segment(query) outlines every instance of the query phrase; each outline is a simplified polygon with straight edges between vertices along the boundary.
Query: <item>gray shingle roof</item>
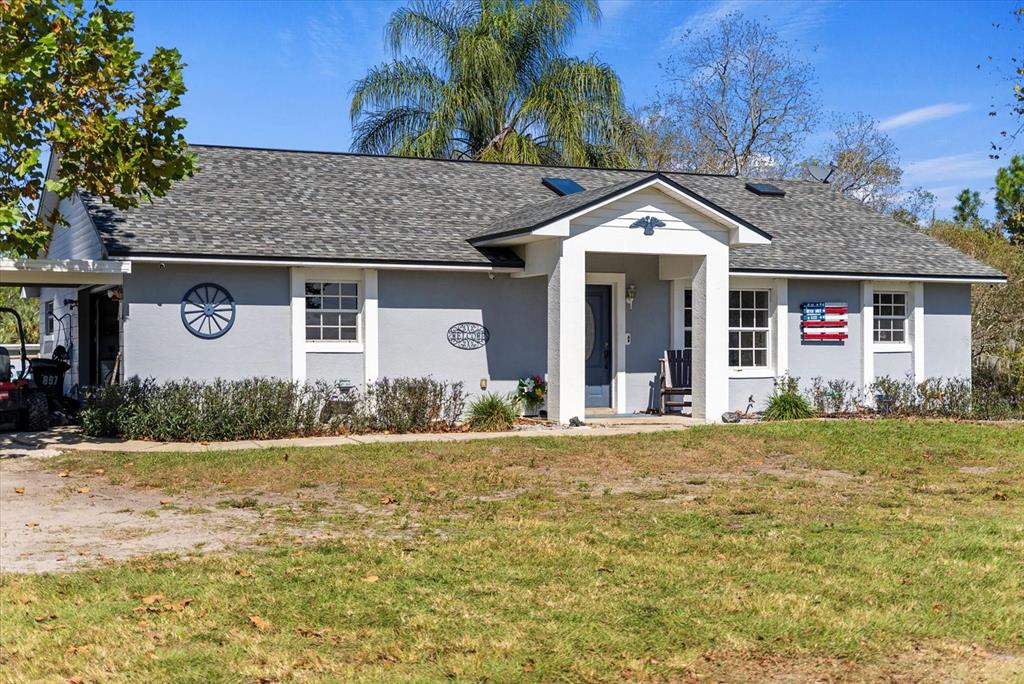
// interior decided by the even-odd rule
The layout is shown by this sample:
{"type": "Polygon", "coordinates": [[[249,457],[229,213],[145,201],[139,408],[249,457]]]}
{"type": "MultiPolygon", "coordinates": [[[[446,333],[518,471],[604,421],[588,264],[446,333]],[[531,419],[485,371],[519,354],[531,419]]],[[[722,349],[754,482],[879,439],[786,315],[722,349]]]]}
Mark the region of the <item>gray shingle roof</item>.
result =
{"type": "MultiPolygon", "coordinates": [[[[510,250],[474,247],[468,239],[492,231],[512,214],[516,221],[559,203],[551,191],[541,184],[542,177],[569,177],[588,190],[626,187],[651,175],[644,171],[561,168],[209,146],[194,146],[200,169],[194,177],[178,183],[167,196],[126,212],[83,196],[110,255],[200,256],[292,260],[474,264],[511,266],[522,264],[510,250]]],[[[787,192],[785,197],[762,197],[744,189],[744,178],[672,173],[666,177],[772,236],[772,244],[733,248],[730,262],[732,270],[980,277],[1001,277],[1000,272],[831,190],[828,186],[809,181],[772,181],[787,192]]]]}

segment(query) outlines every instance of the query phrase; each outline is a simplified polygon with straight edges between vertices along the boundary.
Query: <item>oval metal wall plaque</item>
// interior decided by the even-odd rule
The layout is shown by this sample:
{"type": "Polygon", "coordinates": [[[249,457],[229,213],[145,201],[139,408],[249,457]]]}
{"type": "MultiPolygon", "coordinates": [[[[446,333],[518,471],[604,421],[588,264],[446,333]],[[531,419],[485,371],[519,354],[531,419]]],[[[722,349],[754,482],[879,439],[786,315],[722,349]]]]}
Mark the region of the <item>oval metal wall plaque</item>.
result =
{"type": "Polygon", "coordinates": [[[472,350],[481,348],[487,344],[490,334],[487,328],[480,324],[471,322],[461,322],[452,326],[448,329],[447,336],[448,342],[454,347],[465,350],[472,350]]]}
{"type": "Polygon", "coordinates": [[[181,302],[181,318],[184,325],[189,332],[202,339],[215,339],[224,335],[230,330],[235,320],[236,312],[235,302],[228,291],[222,286],[207,282],[195,286],[186,293],[181,302]]]}

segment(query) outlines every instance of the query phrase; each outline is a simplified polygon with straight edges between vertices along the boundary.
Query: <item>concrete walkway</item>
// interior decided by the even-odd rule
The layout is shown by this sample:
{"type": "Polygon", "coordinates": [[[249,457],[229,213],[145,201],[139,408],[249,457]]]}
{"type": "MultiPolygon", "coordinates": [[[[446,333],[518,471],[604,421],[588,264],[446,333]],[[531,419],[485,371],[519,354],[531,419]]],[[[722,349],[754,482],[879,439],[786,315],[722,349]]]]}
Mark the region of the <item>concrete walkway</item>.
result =
{"type": "Polygon", "coordinates": [[[0,433],[0,455],[16,455],[30,450],[79,451],[155,452],[202,452],[282,447],[322,447],[382,443],[426,442],[446,442],[527,437],[605,436],[685,429],[703,422],[691,418],[679,416],[638,416],[590,418],[584,427],[525,426],[510,432],[467,432],[400,434],[376,434],[202,443],[192,442],[164,442],[86,437],[77,427],[60,427],[44,432],[0,433]]]}

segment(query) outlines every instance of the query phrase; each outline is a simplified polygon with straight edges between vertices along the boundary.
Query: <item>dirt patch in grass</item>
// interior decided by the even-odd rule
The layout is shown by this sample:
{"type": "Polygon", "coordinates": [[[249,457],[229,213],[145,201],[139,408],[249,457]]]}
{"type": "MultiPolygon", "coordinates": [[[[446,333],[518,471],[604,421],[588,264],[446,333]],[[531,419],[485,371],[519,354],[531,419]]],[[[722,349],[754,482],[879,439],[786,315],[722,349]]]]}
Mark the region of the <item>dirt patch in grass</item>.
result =
{"type": "Polygon", "coordinates": [[[391,512],[364,506],[337,496],[337,486],[319,486],[288,494],[255,492],[238,498],[208,491],[168,494],[159,488],[132,486],[126,478],[112,478],[102,469],[71,471],[53,468],[46,459],[27,457],[0,460],[0,570],[18,572],[47,572],[71,570],[79,566],[116,561],[158,553],[175,553],[185,556],[286,543],[297,538],[309,541],[327,539],[354,528],[371,535],[376,529],[375,521],[391,512]],[[316,501],[317,521],[309,518],[310,503],[316,501]],[[319,523],[329,515],[335,519],[329,528],[319,523]]]}

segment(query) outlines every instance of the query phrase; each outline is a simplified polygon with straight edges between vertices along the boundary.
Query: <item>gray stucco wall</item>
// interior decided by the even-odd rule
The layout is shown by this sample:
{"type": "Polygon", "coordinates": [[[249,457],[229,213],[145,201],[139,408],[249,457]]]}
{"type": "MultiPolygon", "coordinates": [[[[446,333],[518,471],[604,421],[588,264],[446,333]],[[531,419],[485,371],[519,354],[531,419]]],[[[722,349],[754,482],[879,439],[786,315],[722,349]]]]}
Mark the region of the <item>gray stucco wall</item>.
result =
{"type": "Polygon", "coordinates": [[[729,384],[729,408],[733,411],[746,411],[749,402],[749,398],[753,397],[754,403],[753,410],[760,410],[764,408],[767,400],[774,388],[774,378],[731,378],[729,384]]]}
{"type": "Polygon", "coordinates": [[[288,269],[268,267],[165,265],[135,262],[132,273],[124,279],[123,365],[125,378],[136,375],[164,380],[186,378],[217,378],[234,379],[258,376],[291,378],[290,288],[288,269]],[[237,310],[235,322],[230,331],[220,338],[209,340],[196,337],[185,328],[180,317],[180,301],[190,288],[203,282],[213,282],[226,288],[235,300],[237,310]]]}
{"type": "Polygon", "coordinates": [[[488,392],[510,392],[514,390],[520,377],[546,373],[546,284],[544,278],[513,279],[503,274],[496,275],[492,281],[486,274],[442,272],[382,271],[378,275],[379,341],[379,371],[381,377],[432,376],[439,379],[464,381],[467,393],[480,394],[480,379],[488,379],[488,392]],[[453,347],[447,340],[447,330],[460,321],[481,323],[490,331],[490,341],[482,349],[464,350],[453,347]]]}
{"type": "Polygon", "coordinates": [[[908,374],[912,376],[914,369],[912,352],[874,352],[874,369],[876,378],[888,377],[892,379],[902,381],[907,379],[908,374]]]}
{"type": "Polygon", "coordinates": [[[320,380],[331,382],[345,380],[358,387],[363,386],[365,369],[363,353],[330,353],[314,352],[306,354],[306,377],[309,382],[320,380]]]}
{"type": "Polygon", "coordinates": [[[671,290],[669,281],[659,280],[658,256],[641,255],[587,254],[586,271],[596,273],[624,273],[627,286],[632,283],[638,289],[633,309],[625,309],[626,331],[630,334],[631,342],[626,348],[626,392],[629,412],[644,411],[658,403],[658,383],[659,361],[670,344],[671,336],[671,290]]]}
{"type": "MultiPolygon", "coordinates": [[[[808,389],[814,377],[820,376],[823,380],[844,379],[860,386],[862,381],[863,365],[861,351],[862,329],[861,285],[859,281],[799,280],[793,279],[788,282],[788,314],[787,319],[789,376],[799,378],[801,388],[808,389]],[[849,339],[839,342],[805,342],[801,340],[801,304],[813,301],[845,301],[849,307],[848,322],[849,339]]],[[[755,409],[763,409],[766,401],[774,389],[774,378],[734,378],[730,380],[730,409],[745,410],[749,397],[753,396],[755,409]]]]}
{"type": "Polygon", "coordinates": [[[924,286],[925,304],[925,374],[930,377],[958,377],[969,378],[971,374],[971,285],[928,283],[924,286]]]}
{"type": "Polygon", "coordinates": [[[789,312],[789,367],[791,376],[800,378],[801,386],[809,385],[813,377],[820,376],[825,380],[844,379],[860,385],[863,376],[861,290],[860,283],[854,281],[804,280],[789,280],[788,290],[789,312]],[[814,301],[835,301],[846,302],[849,308],[848,321],[849,338],[843,341],[829,342],[806,342],[801,340],[801,303],[814,301]]]}

